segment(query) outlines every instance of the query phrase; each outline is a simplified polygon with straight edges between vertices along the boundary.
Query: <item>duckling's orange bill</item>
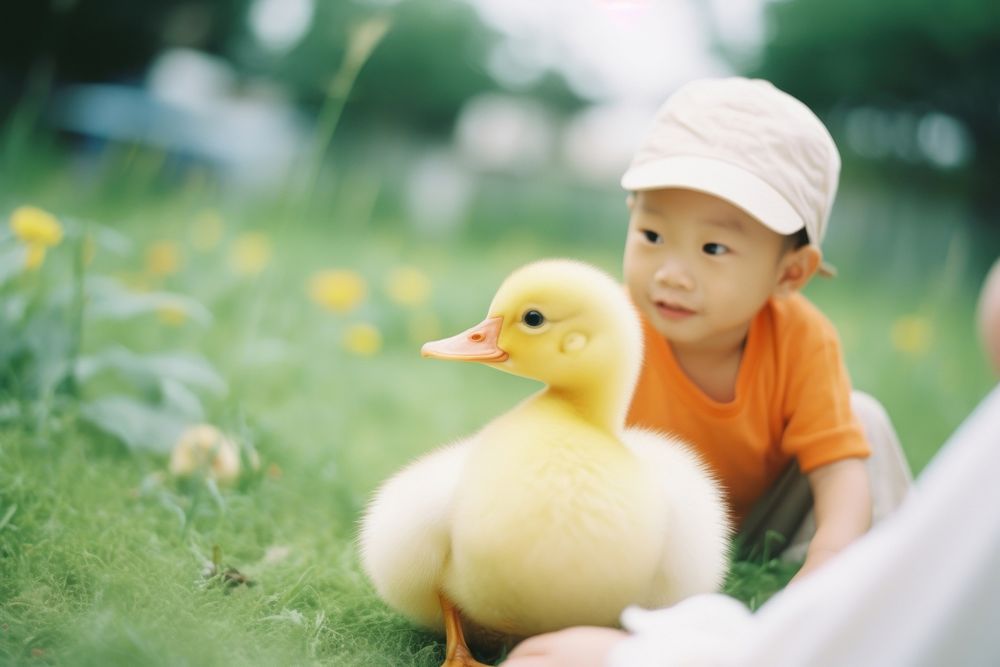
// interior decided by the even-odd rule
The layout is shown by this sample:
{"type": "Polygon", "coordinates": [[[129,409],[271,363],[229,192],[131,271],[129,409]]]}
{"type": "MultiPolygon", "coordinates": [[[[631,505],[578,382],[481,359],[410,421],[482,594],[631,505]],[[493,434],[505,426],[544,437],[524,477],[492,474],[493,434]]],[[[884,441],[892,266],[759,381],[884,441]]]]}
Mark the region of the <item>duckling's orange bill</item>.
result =
{"type": "Polygon", "coordinates": [[[442,359],[469,361],[498,362],[506,360],[509,356],[507,352],[499,348],[498,341],[503,321],[503,316],[493,316],[457,335],[447,338],[426,343],[421,347],[421,356],[442,359]]]}

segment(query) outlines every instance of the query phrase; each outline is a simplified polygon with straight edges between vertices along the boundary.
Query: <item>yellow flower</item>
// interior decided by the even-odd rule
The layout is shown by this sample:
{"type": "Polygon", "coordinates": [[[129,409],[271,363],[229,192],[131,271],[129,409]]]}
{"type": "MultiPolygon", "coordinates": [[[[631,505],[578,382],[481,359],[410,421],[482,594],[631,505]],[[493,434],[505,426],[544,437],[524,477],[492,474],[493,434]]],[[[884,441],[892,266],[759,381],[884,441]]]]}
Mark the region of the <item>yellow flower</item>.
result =
{"type": "Polygon", "coordinates": [[[235,240],[229,258],[231,266],[236,273],[243,275],[257,275],[267,266],[271,258],[272,252],[271,242],[265,234],[258,232],[252,232],[243,234],[235,240]]]}
{"type": "Polygon", "coordinates": [[[372,356],[376,354],[381,350],[382,344],[382,336],[378,329],[373,325],[366,323],[359,323],[349,327],[345,333],[343,344],[348,351],[359,356],[372,356]]]}
{"type": "Polygon", "coordinates": [[[309,283],[309,294],[311,299],[318,304],[330,310],[337,312],[347,312],[355,308],[365,298],[367,291],[365,280],[356,272],[349,270],[326,270],[314,274],[309,283]]]}
{"type": "Polygon", "coordinates": [[[930,321],[925,317],[914,315],[908,315],[900,318],[893,324],[890,335],[893,346],[898,350],[910,356],[917,357],[924,356],[930,348],[933,337],[933,331],[930,321]]]}
{"type": "Polygon", "coordinates": [[[10,227],[15,236],[30,246],[40,246],[45,248],[57,245],[63,239],[63,231],[62,227],[56,218],[48,212],[33,206],[24,206],[17,208],[10,216],[10,227]]]}
{"type": "Polygon", "coordinates": [[[400,305],[412,307],[417,307],[426,303],[431,290],[431,283],[428,277],[418,269],[410,267],[400,267],[391,271],[387,279],[386,288],[387,294],[392,301],[400,305]]]}
{"type": "MultiPolygon", "coordinates": [[[[183,432],[175,445],[170,458],[169,469],[172,474],[179,476],[188,476],[199,473],[207,477],[213,478],[222,483],[232,482],[240,475],[241,464],[239,447],[216,427],[206,424],[202,424],[188,428],[183,432]]],[[[251,467],[255,469],[259,467],[259,460],[254,452],[250,458],[251,467]]]]}
{"type": "Polygon", "coordinates": [[[166,276],[177,272],[180,268],[181,258],[180,249],[174,241],[161,240],[154,243],[146,250],[146,269],[148,274],[155,276],[166,276]]]}
{"type": "Polygon", "coordinates": [[[186,310],[179,306],[171,304],[162,306],[157,309],[157,314],[160,321],[165,324],[171,326],[180,326],[186,322],[188,318],[186,310]]]}
{"type": "Polygon", "coordinates": [[[45,246],[40,244],[30,244],[26,246],[27,252],[25,262],[25,268],[30,271],[38,269],[42,264],[46,255],[47,250],[45,246]]]}
{"type": "Polygon", "coordinates": [[[224,235],[224,222],[220,214],[214,210],[209,209],[203,211],[195,218],[191,235],[191,242],[197,251],[206,252],[216,248],[224,235]]]}

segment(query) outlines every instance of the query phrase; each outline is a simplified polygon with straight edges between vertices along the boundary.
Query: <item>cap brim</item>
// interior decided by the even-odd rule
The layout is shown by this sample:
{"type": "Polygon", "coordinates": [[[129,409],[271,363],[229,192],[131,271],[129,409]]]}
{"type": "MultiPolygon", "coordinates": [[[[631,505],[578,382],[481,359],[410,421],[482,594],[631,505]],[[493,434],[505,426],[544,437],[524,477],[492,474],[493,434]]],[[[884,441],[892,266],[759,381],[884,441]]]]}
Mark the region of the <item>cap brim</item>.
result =
{"type": "Polygon", "coordinates": [[[767,227],[781,234],[791,234],[806,227],[805,222],[792,206],[769,184],[757,176],[739,167],[717,159],[688,156],[673,156],[633,166],[628,169],[621,179],[622,187],[630,191],[636,191],[672,187],[684,188],[699,191],[722,198],[748,213],[767,227]]]}

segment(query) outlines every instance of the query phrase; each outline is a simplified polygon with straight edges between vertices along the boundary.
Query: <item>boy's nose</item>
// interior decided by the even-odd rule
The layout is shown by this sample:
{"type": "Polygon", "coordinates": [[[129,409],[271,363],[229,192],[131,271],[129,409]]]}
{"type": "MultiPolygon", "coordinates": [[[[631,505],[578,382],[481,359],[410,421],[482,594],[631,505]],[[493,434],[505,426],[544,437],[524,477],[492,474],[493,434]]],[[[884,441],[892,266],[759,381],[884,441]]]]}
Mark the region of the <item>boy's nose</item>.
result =
{"type": "Polygon", "coordinates": [[[691,290],[694,285],[693,279],[685,268],[682,263],[674,260],[669,260],[661,264],[654,277],[657,283],[665,287],[684,290],[691,290]]]}

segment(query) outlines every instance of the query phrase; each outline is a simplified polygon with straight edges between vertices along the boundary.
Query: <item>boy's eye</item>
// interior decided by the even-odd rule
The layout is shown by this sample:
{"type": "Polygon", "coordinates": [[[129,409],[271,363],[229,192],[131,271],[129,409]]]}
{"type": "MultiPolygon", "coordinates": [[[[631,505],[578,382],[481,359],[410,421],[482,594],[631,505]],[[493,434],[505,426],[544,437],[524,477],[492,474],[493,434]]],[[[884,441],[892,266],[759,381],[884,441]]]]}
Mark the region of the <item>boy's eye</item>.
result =
{"type": "Polygon", "coordinates": [[[729,252],[729,248],[723,244],[717,243],[707,243],[703,245],[703,251],[707,254],[716,256],[725,254],[729,252]]]}
{"type": "Polygon", "coordinates": [[[641,231],[647,241],[654,244],[661,242],[661,236],[657,232],[650,230],[646,229],[641,231]]]}

